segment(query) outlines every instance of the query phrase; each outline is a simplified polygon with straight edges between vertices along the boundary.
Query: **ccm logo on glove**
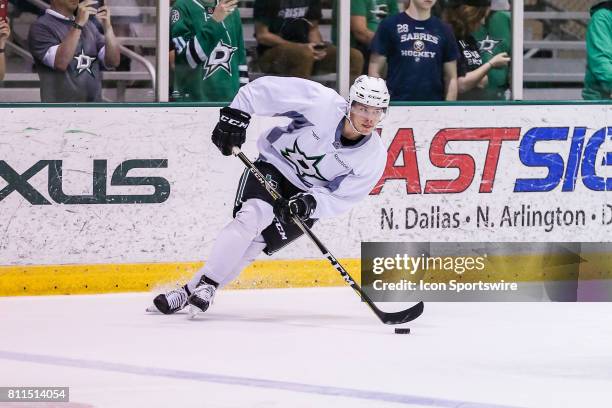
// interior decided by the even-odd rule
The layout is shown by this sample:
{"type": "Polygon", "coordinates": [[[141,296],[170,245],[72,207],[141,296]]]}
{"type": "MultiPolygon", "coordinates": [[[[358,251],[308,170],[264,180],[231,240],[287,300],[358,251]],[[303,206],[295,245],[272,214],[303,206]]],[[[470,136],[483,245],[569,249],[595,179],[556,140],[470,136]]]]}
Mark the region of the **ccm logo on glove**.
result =
{"type": "Polygon", "coordinates": [[[224,115],[220,115],[220,121],[227,123],[227,124],[235,126],[240,128],[244,128],[244,129],[248,128],[249,123],[234,119],[224,115]]]}
{"type": "Polygon", "coordinates": [[[239,147],[246,141],[246,130],[249,124],[251,117],[248,113],[229,107],[223,107],[220,112],[220,118],[212,134],[212,142],[218,147],[222,154],[228,156],[232,154],[233,147],[239,147]]]}

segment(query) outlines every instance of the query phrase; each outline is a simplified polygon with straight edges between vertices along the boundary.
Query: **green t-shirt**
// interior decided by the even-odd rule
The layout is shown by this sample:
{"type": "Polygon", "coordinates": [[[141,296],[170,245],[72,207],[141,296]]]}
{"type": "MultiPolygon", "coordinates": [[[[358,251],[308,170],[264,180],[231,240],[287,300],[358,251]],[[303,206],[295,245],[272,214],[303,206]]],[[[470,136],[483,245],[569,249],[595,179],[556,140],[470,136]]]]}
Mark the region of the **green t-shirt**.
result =
{"type": "MultiPolygon", "coordinates": [[[[612,9],[603,7],[593,12],[587,30],[586,40],[587,52],[587,66],[582,95],[585,100],[599,100],[612,99],[612,9]]],[[[612,8],[612,2],[608,3],[612,8]]]]}
{"type": "MultiPolygon", "coordinates": [[[[366,19],[367,28],[372,32],[376,32],[379,24],[385,17],[399,13],[398,2],[397,0],[350,0],[350,6],[351,10],[350,12],[351,16],[364,16],[366,19]]],[[[337,1],[333,1],[332,18],[332,39],[335,44],[337,41],[337,1]]],[[[355,47],[357,43],[353,35],[351,33],[351,47],[355,47]]]]}
{"type": "Polygon", "coordinates": [[[170,11],[170,33],[176,52],[176,60],[174,98],[179,101],[194,101],[227,102],[232,100],[240,87],[248,82],[248,74],[242,27],[239,11],[235,11],[218,24],[212,17],[216,1],[194,0],[177,0],[170,11]]]}
{"type": "MultiPolygon", "coordinates": [[[[511,32],[511,16],[510,12],[502,11],[493,11],[487,18],[484,25],[477,31],[473,35],[478,44],[481,57],[484,64],[497,54],[504,52],[511,54],[512,35],[511,32]]],[[[491,69],[488,74],[488,83],[487,87],[482,94],[482,99],[494,100],[498,99],[505,100],[505,92],[509,87],[509,74],[510,70],[509,66],[499,68],[491,69]]]]}

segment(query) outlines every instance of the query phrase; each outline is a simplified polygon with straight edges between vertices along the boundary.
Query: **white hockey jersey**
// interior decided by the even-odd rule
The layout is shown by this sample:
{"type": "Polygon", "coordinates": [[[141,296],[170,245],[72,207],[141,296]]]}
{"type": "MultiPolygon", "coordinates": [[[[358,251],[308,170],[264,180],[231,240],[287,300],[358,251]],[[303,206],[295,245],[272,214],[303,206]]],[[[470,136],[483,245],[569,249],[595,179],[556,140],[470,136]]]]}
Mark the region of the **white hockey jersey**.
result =
{"type": "Polygon", "coordinates": [[[259,137],[257,145],[262,158],[276,167],[291,183],[313,195],[317,203],[313,218],[333,217],[346,211],[368,195],[382,176],[386,162],[386,151],[376,130],[353,146],[344,146],[339,142],[347,105],[347,101],[331,89],[312,81],[296,78],[266,76],[260,78],[241,88],[230,106],[252,114],[266,116],[286,116],[293,120],[286,126],[273,128],[259,137]]]}

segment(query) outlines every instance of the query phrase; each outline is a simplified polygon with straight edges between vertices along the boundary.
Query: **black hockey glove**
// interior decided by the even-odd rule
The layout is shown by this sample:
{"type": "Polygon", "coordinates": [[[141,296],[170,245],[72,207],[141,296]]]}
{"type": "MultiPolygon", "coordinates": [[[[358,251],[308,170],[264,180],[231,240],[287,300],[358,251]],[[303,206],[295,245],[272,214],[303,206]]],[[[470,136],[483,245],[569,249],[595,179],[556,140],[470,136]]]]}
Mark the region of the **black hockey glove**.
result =
{"type": "Polygon", "coordinates": [[[308,194],[299,193],[288,199],[280,198],[275,201],[274,206],[274,215],[284,224],[288,224],[292,222],[292,216],[296,216],[304,221],[308,220],[312,215],[316,208],[316,202],[313,196],[308,194]]]}
{"type": "Polygon", "coordinates": [[[223,155],[228,156],[232,154],[232,149],[235,145],[239,147],[246,141],[246,130],[249,124],[251,117],[249,114],[240,110],[229,107],[225,107],[220,110],[220,118],[218,123],[212,133],[212,141],[219,149],[223,155]]]}

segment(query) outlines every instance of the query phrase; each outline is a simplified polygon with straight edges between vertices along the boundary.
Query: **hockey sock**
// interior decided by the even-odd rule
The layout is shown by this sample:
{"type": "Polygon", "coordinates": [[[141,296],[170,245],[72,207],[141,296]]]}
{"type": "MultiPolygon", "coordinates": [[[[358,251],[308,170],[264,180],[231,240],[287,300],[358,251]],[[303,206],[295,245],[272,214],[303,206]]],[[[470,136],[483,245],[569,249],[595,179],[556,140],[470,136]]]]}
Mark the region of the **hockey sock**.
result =
{"type": "Polygon", "coordinates": [[[274,217],[272,206],[262,200],[254,199],[249,199],[244,204],[234,219],[221,230],[213,246],[212,251],[204,266],[192,279],[188,284],[189,289],[194,291],[203,275],[210,279],[223,285],[237,276],[236,270],[242,265],[245,254],[253,242],[272,221],[274,217]]]}

